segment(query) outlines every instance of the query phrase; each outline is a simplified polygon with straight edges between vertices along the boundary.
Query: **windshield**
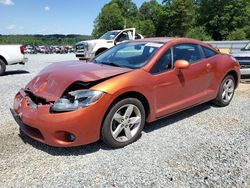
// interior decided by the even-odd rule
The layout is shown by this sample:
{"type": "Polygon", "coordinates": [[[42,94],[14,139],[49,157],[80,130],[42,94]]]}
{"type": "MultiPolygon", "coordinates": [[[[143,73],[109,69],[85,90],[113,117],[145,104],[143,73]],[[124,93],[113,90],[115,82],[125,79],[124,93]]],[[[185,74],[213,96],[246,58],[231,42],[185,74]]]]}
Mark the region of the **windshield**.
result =
{"type": "Polygon", "coordinates": [[[245,47],[244,49],[246,50],[250,50],[250,41],[245,47]]]}
{"type": "Polygon", "coordinates": [[[94,59],[94,62],[100,64],[105,64],[113,66],[126,67],[134,69],[144,67],[150,59],[163,44],[164,43],[150,42],[125,42],[127,43],[122,43],[114,47],[109,50],[98,56],[94,59]]]}
{"type": "Polygon", "coordinates": [[[120,33],[117,31],[110,31],[106,33],[100,37],[100,39],[111,40],[113,40],[117,35],[118,34],[120,33]]]}

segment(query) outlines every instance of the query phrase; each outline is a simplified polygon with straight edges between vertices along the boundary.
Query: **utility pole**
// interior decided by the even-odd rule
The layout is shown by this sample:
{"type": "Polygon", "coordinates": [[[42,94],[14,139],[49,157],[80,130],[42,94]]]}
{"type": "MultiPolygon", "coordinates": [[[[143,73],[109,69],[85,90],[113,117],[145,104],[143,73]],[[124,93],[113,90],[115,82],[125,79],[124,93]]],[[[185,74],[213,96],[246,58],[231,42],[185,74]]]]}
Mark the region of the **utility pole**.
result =
{"type": "Polygon", "coordinates": [[[127,9],[126,15],[124,20],[124,29],[128,28],[127,27],[127,17],[126,16],[129,14],[130,10],[131,9],[127,9]]]}
{"type": "Polygon", "coordinates": [[[127,27],[127,19],[125,17],[124,24],[124,29],[128,28],[127,27]]]}

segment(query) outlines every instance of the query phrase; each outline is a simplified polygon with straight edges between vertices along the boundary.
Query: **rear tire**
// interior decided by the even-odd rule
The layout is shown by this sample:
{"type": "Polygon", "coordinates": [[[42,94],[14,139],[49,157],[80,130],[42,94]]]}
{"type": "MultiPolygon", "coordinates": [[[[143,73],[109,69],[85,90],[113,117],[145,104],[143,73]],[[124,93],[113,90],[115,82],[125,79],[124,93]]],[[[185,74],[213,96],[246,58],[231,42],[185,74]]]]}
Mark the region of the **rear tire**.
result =
{"type": "Polygon", "coordinates": [[[5,73],[6,67],[5,62],[4,61],[0,59],[0,76],[1,76],[5,73]]]}
{"type": "Polygon", "coordinates": [[[214,105],[221,107],[225,107],[225,106],[229,105],[234,95],[236,85],[234,77],[231,75],[227,75],[221,83],[219,90],[219,91],[216,98],[212,101],[214,105]]]}
{"type": "Polygon", "coordinates": [[[140,136],[144,126],[145,122],[145,110],[143,105],[138,99],[132,98],[126,98],[112,105],[105,118],[103,124],[101,131],[101,136],[104,143],[113,148],[120,148],[130,144],[136,141],[140,136]]]}

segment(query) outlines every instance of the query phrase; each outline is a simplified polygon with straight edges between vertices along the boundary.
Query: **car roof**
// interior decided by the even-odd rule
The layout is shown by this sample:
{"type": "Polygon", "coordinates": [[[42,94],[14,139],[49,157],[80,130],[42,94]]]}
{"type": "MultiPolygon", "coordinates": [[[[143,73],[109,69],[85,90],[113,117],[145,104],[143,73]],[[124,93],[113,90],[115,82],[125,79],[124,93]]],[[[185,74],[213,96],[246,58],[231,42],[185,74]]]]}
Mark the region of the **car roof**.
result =
{"type": "Polygon", "coordinates": [[[200,41],[195,39],[187,38],[183,38],[167,37],[159,37],[155,38],[149,38],[139,39],[140,41],[151,42],[159,42],[163,43],[172,42],[188,42],[199,43],[203,43],[200,41]]]}
{"type": "Polygon", "coordinates": [[[196,39],[189,38],[185,38],[169,37],[158,37],[156,38],[145,38],[136,40],[136,41],[149,42],[157,42],[166,44],[167,43],[191,43],[198,44],[204,46],[205,46],[214,50],[217,51],[214,47],[209,44],[206,43],[196,39]]]}
{"type": "Polygon", "coordinates": [[[123,30],[113,30],[111,31],[107,31],[110,32],[121,32],[123,30]]]}

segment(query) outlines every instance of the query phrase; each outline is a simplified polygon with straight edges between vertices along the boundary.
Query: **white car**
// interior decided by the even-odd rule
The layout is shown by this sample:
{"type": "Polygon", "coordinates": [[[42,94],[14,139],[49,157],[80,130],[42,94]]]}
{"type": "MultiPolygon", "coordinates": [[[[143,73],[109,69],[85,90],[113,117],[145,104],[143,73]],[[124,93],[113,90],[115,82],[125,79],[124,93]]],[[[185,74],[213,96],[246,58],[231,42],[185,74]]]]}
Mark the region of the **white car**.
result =
{"type": "Polygon", "coordinates": [[[79,42],[75,45],[75,49],[76,57],[80,59],[81,60],[85,60],[90,59],[98,55],[108,49],[122,42],[128,41],[131,40],[139,39],[143,38],[143,36],[135,32],[135,28],[128,28],[130,29],[119,30],[109,31],[99,38],[99,39],[84,41],[79,42]]]}
{"type": "Polygon", "coordinates": [[[25,64],[25,63],[27,60],[24,55],[24,46],[22,45],[0,45],[0,76],[4,74],[6,69],[7,64],[8,65],[18,64],[25,64]]]}

